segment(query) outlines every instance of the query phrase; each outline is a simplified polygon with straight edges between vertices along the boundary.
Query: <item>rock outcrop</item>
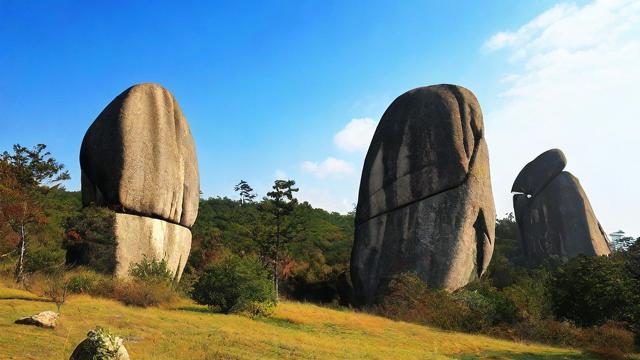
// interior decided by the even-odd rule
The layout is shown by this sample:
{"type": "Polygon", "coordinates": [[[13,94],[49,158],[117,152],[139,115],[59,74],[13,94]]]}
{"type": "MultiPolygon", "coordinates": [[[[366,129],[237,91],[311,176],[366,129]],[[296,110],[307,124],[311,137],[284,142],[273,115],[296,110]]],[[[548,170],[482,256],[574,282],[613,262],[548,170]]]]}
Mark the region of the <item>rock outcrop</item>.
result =
{"type": "Polygon", "coordinates": [[[126,90],[112,101],[99,115],[88,130],[83,140],[80,155],[82,174],[82,199],[85,206],[92,204],[108,207],[117,212],[115,229],[117,245],[116,255],[117,259],[116,274],[126,275],[130,264],[139,261],[144,256],[166,259],[174,273],[179,277],[186,262],[191,244],[191,228],[197,216],[199,197],[199,175],[194,142],[187,122],[176,100],[170,92],[157,84],[139,84],[126,90]]]}
{"type": "Polygon", "coordinates": [[[87,336],[74,350],[69,360],[89,360],[93,359],[124,360],[129,360],[130,358],[121,338],[112,334],[106,330],[99,327],[88,332],[87,336]]]}
{"type": "Polygon", "coordinates": [[[550,258],[568,258],[579,254],[590,255],[609,255],[610,251],[607,237],[597,219],[586,195],[577,178],[567,171],[563,171],[566,165],[566,158],[560,149],[553,149],[543,153],[524,167],[517,177],[512,187],[515,215],[519,230],[526,262],[533,266],[539,264],[550,258]]]}
{"type": "Polygon", "coordinates": [[[436,85],[412,90],[398,97],[385,112],[376,130],[366,157],[361,180],[356,215],[355,239],[351,259],[351,275],[355,293],[360,303],[369,304],[379,301],[390,280],[402,272],[414,272],[430,286],[454,290],[481,276],[487,268],[493,252],[495,227],[495,210],[491,187],[488,152],[480,107],[474,95],[467,89],[452,85],[436,85]]]}
{"type": "Polygon", "coordinates": [[[34,315],[30,316],[21,318],[15,321],[16,324],[31,325],[47,328],[55,328],[57,325],[57,321],[59,317],[59,314],[52,311],[44,311],[34,315]]]}

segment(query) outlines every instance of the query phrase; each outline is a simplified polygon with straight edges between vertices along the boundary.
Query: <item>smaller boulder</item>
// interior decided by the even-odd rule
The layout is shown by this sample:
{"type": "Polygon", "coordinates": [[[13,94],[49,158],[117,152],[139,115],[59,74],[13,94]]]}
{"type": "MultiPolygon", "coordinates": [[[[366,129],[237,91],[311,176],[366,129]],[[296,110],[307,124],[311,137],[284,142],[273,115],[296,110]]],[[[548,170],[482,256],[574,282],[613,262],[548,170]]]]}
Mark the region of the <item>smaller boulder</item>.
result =
{"type": "Polygon", "coordinates": [[[559,149],[551,149],[541,154],[523,168],[514,181],[511,192],[516,193],[521,193],[533,196],[537,195],[541,191],[557,176],[561,173],[567,164],[567,160],[563,152],[559,149]]]}
{"type": "Polygon", "coordinates": [[[52,311],[43,311],[38,314],[27,317],[21,318],[15,321],[16,324],[33,325],[40,327],[49,328],[54,328],[56,327],[59,314],[52,311]]]}
{"type": "Polygon", "coordinates": [[[96,326],[96,329],[89,331],[86,339],[81,342],[75,349],[69,359],[70,360],[90,360],[94,359],[109,360],[130,360],[129,354],[123,344],[123,340],[119,337],[112,334],[107,330],[96,326]]]}

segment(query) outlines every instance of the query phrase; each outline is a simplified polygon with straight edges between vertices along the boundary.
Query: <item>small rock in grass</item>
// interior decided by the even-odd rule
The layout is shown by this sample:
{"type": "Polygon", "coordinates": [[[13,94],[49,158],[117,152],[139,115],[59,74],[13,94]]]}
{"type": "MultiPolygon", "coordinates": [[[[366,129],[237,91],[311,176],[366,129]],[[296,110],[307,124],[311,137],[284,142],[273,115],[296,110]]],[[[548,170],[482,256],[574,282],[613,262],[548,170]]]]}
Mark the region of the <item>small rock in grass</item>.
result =
{"type": "Polygon", "coordinates": [[[33,325],[46,328],[54,328],[56,327],[59,314],[52,311],[43,311],[38,314],[27,317],[23,317],[15,321],[16,324],[33,325]]]}

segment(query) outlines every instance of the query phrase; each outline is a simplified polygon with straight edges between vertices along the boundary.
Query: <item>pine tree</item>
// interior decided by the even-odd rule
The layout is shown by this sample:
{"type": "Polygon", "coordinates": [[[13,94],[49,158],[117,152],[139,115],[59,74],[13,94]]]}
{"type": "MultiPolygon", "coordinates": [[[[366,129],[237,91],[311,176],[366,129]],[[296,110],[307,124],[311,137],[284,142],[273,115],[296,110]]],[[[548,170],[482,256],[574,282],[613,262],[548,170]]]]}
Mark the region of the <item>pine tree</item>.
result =
{"type": "Polygon", "coordinates": [[[254,199],[256,196],[253,189],[246,181],[242,180],[238,183],[238,184],[234,186],[234,191],[239,193],[240,199],[242,205],[253,203],[254,199]]]}
{"type": "Polygon", "coordinates": [[[296,181],[292,180],[276,180],[271,190],[260,205],[259,210],[264,215],[267,229],[267,233],[262,238],[260,242],[261,254],[263,258],[271,266],[274,290],[277,298],[279,289],[279,268],[283,259],[288,246],[300,230],[298,226],[292,221],[291,216],[298,202],[294,195],[299,189],[294,187],[296,181]]]}

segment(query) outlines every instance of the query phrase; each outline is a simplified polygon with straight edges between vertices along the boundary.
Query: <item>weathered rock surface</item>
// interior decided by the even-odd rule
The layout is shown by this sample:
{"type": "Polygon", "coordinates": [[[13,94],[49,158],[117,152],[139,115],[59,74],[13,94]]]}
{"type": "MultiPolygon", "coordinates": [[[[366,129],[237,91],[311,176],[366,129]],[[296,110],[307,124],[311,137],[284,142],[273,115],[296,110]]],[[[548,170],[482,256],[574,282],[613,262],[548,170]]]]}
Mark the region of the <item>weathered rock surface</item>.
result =
{"type": "Polygon", "coordinates": [[[84,206],[93,203],[99,206],[108,206],[123,212],[132,213],[161,219],[188,227],[192,226],[196,218],[199,199],[199,176],[194,142],[187,122],[176,100],[170,92],[157,84],[139,84],[126,90],[112,101],[99,115],[87,131],[82,143],[80,157],[82,172],[82,192],[84,206]]]}
{"type": "Polygon", "coordinates": [[[468,89],[452,85],[438,85],[414,89],[398,97],[385,112],[376,131],[366,157],[362,175],[356,217],[356,231],[351,260],[351,274],[356,296],[361,303],[372,303],[378,301],[390,280],[401,272],[413,271],[430,286],[454,290],[480,276],[487,268],[493,252],[495,225],[495,210],[491,188],[488,151],[484,137],[481,109],[475,97],[468,89]]]}
{"type": "Polygon", "coordinates": [[[99,115],[87,131],[83,140],[80,155],[82,174],[82,197],[84,206],[91,204],[112,208],[117,214],[114,228],[117,244],[115,273],[120,276],[127,276],[130,265],[140,261],[144,256],[167,260],[169,266],[179,279],[189,254],[191,239],[190,229],[196,219],[199,201],[199,175],[194,142],[187,122],[176,100],[170,92],[157,84],[140,84],[127,89],[113,100],[99,115]]]}
{"type": "Polygon", "coordinates": [[[513,195],[514,209],[526,260],[531,265],[539,264],[552,257],[572,257],[579,254],[590,255],[606,255],[610,254],[607,238],[597,219],[586,195],[577,178],[568,172],[562,171],[566,162],[564,155],[560,150],[554,149],[544,153],[525,166],[516,179],[512,191],[523,192],[513,195]]]}
{"type": "Polygon", "coordinates": [[[116,258],[117,262],[115,274],[125,278],[129,272],[130,264],[138,263],[143,260],[144,256],[157,259],[163,259],[167,261],[167,266],[179,280],[186,264],[190,251],[192,235],[189,229],[182,226],[151,218],[125,214],[116,214],[115,221],[115,233],[119,244],[116,249],[116,258]]]}
{"type": "Polygon", "coordinates": [[[40,327],[49,328],[55,328],[57,324],[57,321],[59,317],[59,314],[52,311],[43,311],[38,314],[26,317],[21,318],[15,321],[16,324],[32,325],[40,327]]]}
{"type": "Polygon", "coordinates": [[[523,168],[516,178],[512,187],[512,192],[517,192],[532,195],[536,195],[558,175],[563,171],[567,163],[566,157],[562,151],[558,149],[551,149],[541,154],[523,168]]]}
{"type": "Polygon", "coordinates": [[[88,332],[87,338],[80,343],[75,349],[69,359],[70,360],[91,360],[95,359],[114,360],[129,360],[130,358],[121,338],[116,336],[101,328],[97,328],[88,332]]]}

